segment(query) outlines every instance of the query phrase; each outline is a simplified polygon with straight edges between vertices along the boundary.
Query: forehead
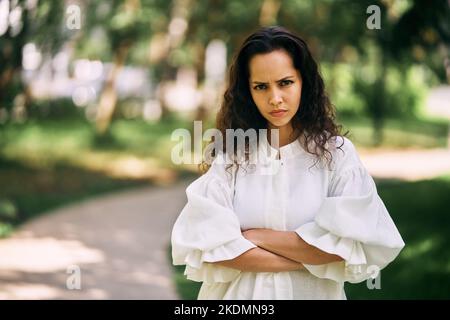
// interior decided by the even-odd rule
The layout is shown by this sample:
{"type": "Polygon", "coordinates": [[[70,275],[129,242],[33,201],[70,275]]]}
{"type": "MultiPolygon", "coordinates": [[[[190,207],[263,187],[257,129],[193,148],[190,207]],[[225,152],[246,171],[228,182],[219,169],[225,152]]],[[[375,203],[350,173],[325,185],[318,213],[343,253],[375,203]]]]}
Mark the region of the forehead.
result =
{"type": "Polygon", "coordinates": [[[255,55],[250,59],[249,64],[249,70],[250,80],[255,81],[271,81],[278,80],[288,75],[295,75],[297,70],[294,67],[292,59],[286,51],[282,50],[277,50],[270,53],[259,54],[255,55]]]}

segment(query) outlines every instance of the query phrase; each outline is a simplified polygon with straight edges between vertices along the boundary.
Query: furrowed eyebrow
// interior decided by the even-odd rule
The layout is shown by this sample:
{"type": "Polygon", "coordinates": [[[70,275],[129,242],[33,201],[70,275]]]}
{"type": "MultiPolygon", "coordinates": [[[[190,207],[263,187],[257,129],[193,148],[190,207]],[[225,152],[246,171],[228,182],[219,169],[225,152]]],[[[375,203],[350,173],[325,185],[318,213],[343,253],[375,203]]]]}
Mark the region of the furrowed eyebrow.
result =
{"type": "MultiPolygon", "coordinates": [[[[287,76],[281,79],[276,81],[276,82],[280,82],[289,78],[293,78],[293,76],[287,76]]],[[[266,84],[268,83],[256,81],[251,82],[254,84],[266,84]]]]}

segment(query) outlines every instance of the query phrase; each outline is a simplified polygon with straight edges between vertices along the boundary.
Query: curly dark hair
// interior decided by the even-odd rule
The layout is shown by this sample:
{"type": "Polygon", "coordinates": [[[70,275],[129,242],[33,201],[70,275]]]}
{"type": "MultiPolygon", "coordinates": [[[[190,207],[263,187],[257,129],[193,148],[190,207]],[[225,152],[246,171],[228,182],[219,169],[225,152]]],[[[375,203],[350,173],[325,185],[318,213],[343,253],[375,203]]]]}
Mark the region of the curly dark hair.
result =
{"type": "MultiPolygon", "coordinates": [[[[292,119],[292,128],[303,138],[305,151],[317,156],[318,161],[324,156],[331,163],[332,156],[327,143],[334,137],[341,136],[342,126],[335,124],[335,111],[326,94],[323,80],[319,72],[317,64],[311,54],[305,41],[285,28],[278,26],[262,27],[247,37],[233,58],[229,71],[228,87],[224,94],[224,98],[216,118],[216,126],[221,132],[224,139],[226,139],[226,129],[267,129],[267,120],[261,115],[251,95],[249,85],[249,62],[254,55],[270,53],[276,50],[284,50],[289,54],[293,61],[295,69],[299,70],[302,77],[302,89],[299,109],[292,119]]],[[[226,152],[226,143],[223,143],[223,151],[226,152]]]]}

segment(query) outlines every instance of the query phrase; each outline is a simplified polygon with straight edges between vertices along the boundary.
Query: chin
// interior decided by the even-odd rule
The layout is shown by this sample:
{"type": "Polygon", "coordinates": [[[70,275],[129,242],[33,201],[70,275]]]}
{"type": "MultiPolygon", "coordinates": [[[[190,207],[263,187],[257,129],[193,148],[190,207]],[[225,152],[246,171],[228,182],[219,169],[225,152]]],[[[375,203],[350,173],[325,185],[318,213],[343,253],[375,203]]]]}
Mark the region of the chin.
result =
{"type": "Polygon", "coordinates": [[[290,123],[291,119],[292,118],[287,118],[285,119],[275,120],[271,119],[267,121],[273,126],[276,127],[282,127],[290,123]]]}

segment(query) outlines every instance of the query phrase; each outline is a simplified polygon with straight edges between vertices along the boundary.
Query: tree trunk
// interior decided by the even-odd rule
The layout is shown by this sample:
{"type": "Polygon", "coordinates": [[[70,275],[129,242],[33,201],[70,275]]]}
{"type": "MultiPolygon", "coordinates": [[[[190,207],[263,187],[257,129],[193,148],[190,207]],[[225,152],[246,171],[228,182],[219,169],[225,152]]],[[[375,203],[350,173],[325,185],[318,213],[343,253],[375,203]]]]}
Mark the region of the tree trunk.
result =
{"type": "Polygon", "coordinates": [[[164,59],[158,62],[160,71],[159,87],[160,87],[159,93],[157,97],[160,103],[162,111],[162,115],[161,118],[165,118],[170,114],[169,109],[166,105],[164,95],[165,97],[165,90],[167,86],[166,84],[174,80],[178,66],[174,66],[168,61],[168,57],[184,43],[187,32],[189,28],[189,12],[191,11],[193,4],[193,0],[174,0],[173,3],[167,30],[161,37],[167,39],[168,44],[164,59]],[[171,33],[169,27],[177,18],[186,21],[186,29],[179,33],[171,33]]]}
{"type": "Polygon", "coordinates": [[[106,82],[100,98],[96,119],[96,130],[98,135],[104,135],[108,129],[117,103],[117,93],[115,87],[118,75],[124,64],[129,50],[132,44],[122,44],[117,51],[114,56],[113,62],[113,66],[106,82]]]}
{"type": "Polygon", "coordinates": [[[372,117],[373,121],[373,137],[375,146],[380,146],[382,143],[384,138],[383,134],[383,130],[385,114],[385,105],[387,102],[386,87],[386,59],[381,58],[381,72],[380,77],[377,81],[375,85],[377,90],[374,94],[378,96],[374,99],[376,104],[373,107],[372,117]]]}
{"type": "Polygon", "coordinates": [[[259,21],[260,25],[263,26],[273,25],[277,24],[277,18],[281,3],[279,0],[264,0],[264,1],[261,7],[259,21]]]}
{"type": "Polygon", "coordinates": [[[0,75],[0,108],[2,107],[7,108],[6,104],[5,106],[6,101],[5,97],[6,95],[5,93],[7,92],[9,88],[7,88],[11,85],[13,77],[15,73],[15,69],[10,67],[3,71],[0,75]]]}
{"type": "MultiPolygon", "coordinates": [[[[197,46],[197,52],[198,58],[196,61],[195,67],[197,72],[198,79],[198,83],[202,83],[205,87],[205,71],[204,67],[206,52],[205,46],[199,43],[197,46]]],[[[208,112],[211,108],[210,101],[207,101],[207,97],[205,97],[206,92],[207,88],[204,87],[203,94],[204,94],[201,105],[197,109],[194,118],[195,120],[204,121],[208,116],[208,112]]]]}

